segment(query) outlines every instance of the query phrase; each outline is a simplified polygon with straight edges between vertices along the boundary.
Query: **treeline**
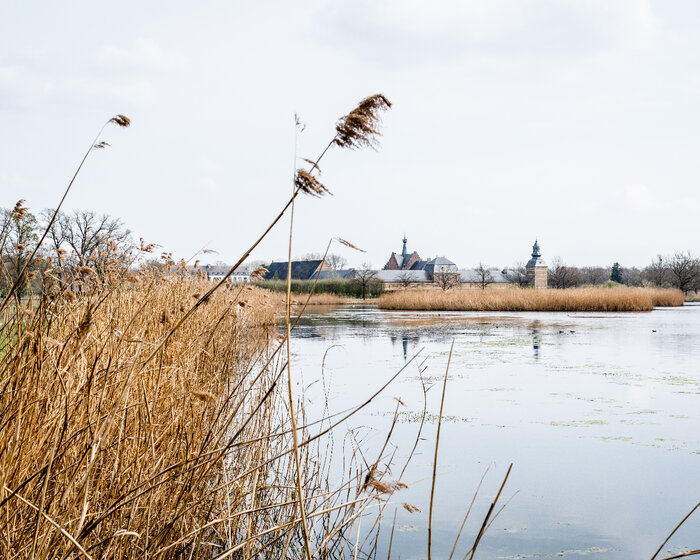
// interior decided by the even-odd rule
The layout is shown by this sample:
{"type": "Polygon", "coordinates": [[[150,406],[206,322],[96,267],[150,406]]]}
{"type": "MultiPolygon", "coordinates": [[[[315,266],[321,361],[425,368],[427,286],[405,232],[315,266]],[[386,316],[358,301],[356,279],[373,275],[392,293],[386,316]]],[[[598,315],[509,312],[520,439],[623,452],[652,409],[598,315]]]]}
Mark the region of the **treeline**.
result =
{"type": "Polygon", "coordinates": [[[566,265],[561,258],[556,257],[551,261],[548,271],[548,283],[550,287],[563,289],[572,287],[604,285],[608,283],[632,286],[654,286],[679,289],[686,295],[700,290],[700,258],[688,251],[665,256],[659,255],[647,266],[643,268],[633,267],[624,267],[615,262],[611,267],[576,267],[566,265]]]}
{"type": "MultiPolygon", "coordinates": [[[[331,279],[319,280],[314,289],[314,293],[319,294],[325,293],[352,298],[375,298],[380,296],[384,291],[384,283],[375,278],[367,280],[361,277],[356,278],[344,279],[331,279]]],[[[314,284],[314,280],[299,280],[293,279],[291,282],[291,291],[295,294],[309,294],[314,284]]],[[[263,288],[276,292],[286,292],[286,280],[272,279],[254,283],[263,288]]]]}
{"type": "Polygon", "coordinates": [[[17,294],[23,294],[29,290],[40,291],[47,278],[56,279],[76,289],[89,282],[99,282],[110,273],[120,270],[127,270],[132,263],[136,247],[132,240],[130,232],[119,219],[89,211],[58,212],[53,220],[54,210],[48,209],[36,216],[24,205],[24,201],[19,201],[12,209],[0,208],[0,294],[4,295],[11,286],[18,285],[17,294]],[[38,250],[37,245],[45,233],[45,237],[38,250]]]}

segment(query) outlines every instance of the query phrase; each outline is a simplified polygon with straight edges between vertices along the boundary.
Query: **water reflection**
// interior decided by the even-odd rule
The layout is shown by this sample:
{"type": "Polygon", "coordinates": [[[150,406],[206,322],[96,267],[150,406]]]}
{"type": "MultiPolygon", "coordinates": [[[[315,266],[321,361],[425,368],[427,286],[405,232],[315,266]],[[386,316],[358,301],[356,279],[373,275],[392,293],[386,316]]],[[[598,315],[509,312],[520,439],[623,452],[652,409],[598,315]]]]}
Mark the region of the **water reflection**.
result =
{"type": "MultiPolygon", "coordinates": [[[[434,384],[443,378],[451,341],[455,343],[441,436],[436,518],[440,538],[436,540],[435,556],[447,558],[464,510],[488,462],[495,461],[499,467],[515,462],[508,490],[519,493],[496,520],[481,548],[484,558],[599,557],[609,560],[649,557],[689,508],[687,489],[700,487],[700,436],[697,430],[697,400],[700,395],[700,306],[640,313],[595,315],[543,313],[413,313],[344,308],[303,318],[294,334],[295,372],[309,385],[320,375],[325,352],[332,345],[341,345],[345,351],[327,354],[324,371],[334,381],[329,398],[331,413],[363,401],[421,348],[421,364],[410,365],[388,390],[353,419],[353,427],[363,426],[377,434],[387,433],[399,395],[406,405],[391,437],[399,456],[413,446],[424,397],[419,371],[427,365],[423,380],[434,384]],[[663,489],[663,500],[659,500],[657,489],[663,489]]],[[[395,497],[428,512],[435,427],[428,424],[405,479],[412,484],[395,497]]],[[[419,558],[423,554],[427,521],[425,514],[409,514],[399,507],[395,524],[401,541],[394,540],[394,550],[404,558],[419,558]]],[[[698,525],[690,525],[668,545],[696,548],[700,542],[698,525]]],[[[431,425],[439,405],[439,390],[428,394],[431,425]]],[[[323,395],[313,395],[315,384],[306,395],[315,403],[326,403],[323,395]]],[[[376,437],[379,447],[385,438],[376,437]]]]}
{"type": "Polygon", "coordinates": [[[532,324],[531,332],[532,336],[532,341],[533,353],[535,360],[539,360],[540,354],[540,322],[536,319],[532,324]]]}
{"type": "Polygon", "coordinates": [[[402,347],[403,353],[403,358],[405,363],[408,359],[408,355],[409,341],[414,347],[420,342],[420,336],[417,334],[410,335],[407,333],[400,333],[390,332],[389,337],[393,346],[400,341],[402,347]]]}

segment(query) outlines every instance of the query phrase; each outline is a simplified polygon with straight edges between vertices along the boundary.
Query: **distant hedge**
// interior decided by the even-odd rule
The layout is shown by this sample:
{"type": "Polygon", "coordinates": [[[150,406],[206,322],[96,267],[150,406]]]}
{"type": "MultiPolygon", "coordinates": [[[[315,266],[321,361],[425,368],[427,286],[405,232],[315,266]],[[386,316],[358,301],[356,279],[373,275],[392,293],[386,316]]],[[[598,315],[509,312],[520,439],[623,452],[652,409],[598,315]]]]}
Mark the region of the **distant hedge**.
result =
{"type": "MultiPolygon", "coordinates": [[[[359,281],[352,279],[327,279],[318,281],[315,288],[314,293],[327,293],[350,298],[362,298],[362,285],[359,281]]],[[[254,282],[256,286],[276,292],[286,292],[286,281],[277,279],[254,282]]],[[[308,294],[313,286],[313,280],[293,280],[291,282],[291,287],[292,293],[299,294],[308,294]]],[[[367,287],[367,296],[371,298],[379,297],[384,291],[384,283],[380,280],[372,280],[367,287]]]]}

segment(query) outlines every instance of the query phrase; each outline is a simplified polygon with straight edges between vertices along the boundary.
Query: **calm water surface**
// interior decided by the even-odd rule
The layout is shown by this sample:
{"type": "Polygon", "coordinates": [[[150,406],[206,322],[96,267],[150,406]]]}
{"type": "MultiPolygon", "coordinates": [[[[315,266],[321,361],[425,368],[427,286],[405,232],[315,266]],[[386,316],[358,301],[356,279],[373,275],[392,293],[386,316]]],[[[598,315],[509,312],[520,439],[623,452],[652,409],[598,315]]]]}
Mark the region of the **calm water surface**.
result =
{"type": "MultiPolygon", "coordinates": [[[[464,557],[511,461],[515,465],[502,498],[511,500],[490,528],[475,557],[501,559],[589,557],[611,559],[649,558],[674,527],[700,499],[700,306],[688,305],[682,308],[623,314],[387,312],[365,307],[345,307],[313,312],[299,324],[293,345],[296,376],[305,387],[311,416],[324,405],[321,365],[325,354],[325,380],[331,413],[362,402],[417,353],[402,375],[369,408],[348,421],[372,451],[382,446],[400,396],[403,403],[392,443],[396,448],[392,473],[397,477],[415,440],[423,408],[422,377],[428,385],[428,417],[417,452],[402,478],[410,487],[395,494],[384,512],[386,527],[398,509],[392,557],[426,558],[427,525],[433,452],[441,386],[451,342],[455,343],[449,377],[441,437],[434,518],[434,558],[447,558],[463,518],[483,473],[490,467],[454,558],[464,557]],[[409,514],[401,506],[402,501],[416,505],[422,513],[409,514]]],[[[700,547],[700,512],[682,527],[666,547],[666,553],[700,547]]]]}

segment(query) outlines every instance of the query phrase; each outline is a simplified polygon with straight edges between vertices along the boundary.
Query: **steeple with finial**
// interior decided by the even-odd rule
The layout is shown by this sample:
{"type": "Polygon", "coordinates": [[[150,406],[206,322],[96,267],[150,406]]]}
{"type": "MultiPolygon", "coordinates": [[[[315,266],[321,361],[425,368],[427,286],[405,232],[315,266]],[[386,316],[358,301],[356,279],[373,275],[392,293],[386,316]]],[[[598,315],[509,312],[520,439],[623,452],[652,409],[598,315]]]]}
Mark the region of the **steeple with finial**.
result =
{"type": "Polygon", "coordinates": [[[404,257],[404,259],[407,255],[407,239],[405,233],[405,231],[403,237],[403,242],[402,257],[404,257]]]}
{"type": "Polygon", "coordinates": [[[545,262],[541,257],[540,247],[537,238],[532,248],[532,257],[526,265],[526,276],[529,284],[536,288],[547,288],[547,266],[545,262]]]}

